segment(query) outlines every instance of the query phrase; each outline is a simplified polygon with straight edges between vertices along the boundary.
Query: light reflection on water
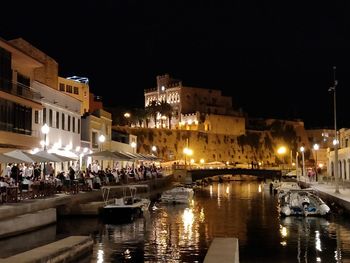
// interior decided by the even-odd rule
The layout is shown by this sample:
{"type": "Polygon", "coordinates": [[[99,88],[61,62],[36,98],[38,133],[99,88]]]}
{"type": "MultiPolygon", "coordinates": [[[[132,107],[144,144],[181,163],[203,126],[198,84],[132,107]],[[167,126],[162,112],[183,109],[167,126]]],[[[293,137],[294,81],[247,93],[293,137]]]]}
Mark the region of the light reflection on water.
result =
{"type": "MultiPolygon", "coordinates": [[[[350,224],[348,219],[344,217],[317,218],[309,217],[295,217],[279,218],[275,196],[269,194],[269,190],[255,182],[232,182],[221,184],[214,184],[200,189],[196,192],[193,203],[189,205],[163,205],[157,204],[157,208],[145,214],[143,218],[139,218],[132,223],[119,225],[104,225],[95,218],[73,218],[59,219],[56,238],[62,238],[69,235],[91,235],[94,240],[94,250],[89,262],[203,262],[206,253],[210,244],[214,237],[238,237],[240,247],[240,262],[244,263],[259,262],[279,263],[290,262],[324,262],[328,263],[337,262],[350,262],[350,224]]],[[[11,239],[3,240],[9,246],[15,246],[11,239]]],[[[38,236],[34,231],[32,235],[38,236]]],[[[13,242],[19,242],[17,238],[13,242]]]]}
{"type": "MultiPolygon", "coordinates": [[[[134,226],[125,231],[125,226],[113,226],[113,231],[108,236],[115,232],[121,233],[118,237],[113,239],[114,250],[109,260],[114,262],[203,262],[207,250],[213,237],[238,237],[240,246],[240,262],[346,262],[345,258],[350,261],[350,226],[345,219],[329,218],[331,219],[294,217],[279,218],[275,197],[265,188],[256,182],[243,183],[239,182],[215,184],[203,188],[195,193],[195,202],[189,206],[183,205],[163,205],[157,204],[158,209],[147,214],[144,219],[139,219],[132,224],[126,226],[134,226]],[[130,249],[131,258],[127,261],[123,256],[123,252],[126,248],[130,249]]],[[[97,262],[96,255],[91,262],[97,262]]],[[[99,232],[94,238],[99,238],[99,232]]]]}

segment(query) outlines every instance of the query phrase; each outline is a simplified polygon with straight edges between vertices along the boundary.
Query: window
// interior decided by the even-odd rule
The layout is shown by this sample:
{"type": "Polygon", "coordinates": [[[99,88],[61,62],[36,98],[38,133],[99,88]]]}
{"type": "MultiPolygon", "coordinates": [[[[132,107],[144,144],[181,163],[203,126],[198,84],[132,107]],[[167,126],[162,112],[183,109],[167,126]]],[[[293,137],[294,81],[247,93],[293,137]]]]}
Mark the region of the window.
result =
{"type": "Polygon", "coordinates": [[[75,131],[75,117],[72,117],[72,130],[74,134],[75,131]]]}
{"type": "Polygon", "coordinates": [[[12,88],[12,82],[11,84],[12,76],[11,57],[11,53],[0,47],[0,77],[1,75],[0,82],[0,88],[1,90],[10,91],[12,88]]]}
{"type": "Polygon", "coordinates": [[[56,128],[59,129],[59,112],[56,112],[56,128]]]}
{"type": "Polygon", "coordinates": [[[72,93],[72,86],[71,85],[67,85],[66,88],[66,92],[71,93],[72,93]]]}
{"type": "Polygon", "coordinates": [[[10,101],[5,100],[0,97],[0,130],[29,135],[33,134],[32,133],[32,109],[10,101]]]}
{"type": "Polygon", "coordinates": [[[19,95],[23,95],[23,89],[24,89],[30,86],[30,79],[27,77],[19,73],[17,73],[17,94],[19,95]]]}
{"type": "Polygon", "coordinates": [[[65,84],[63,83],[59,83],[59,91],[65,91],[65,84]]]}
{"type": "Polygon", "coordinates": [[[78,128],[77,126],[78,130],[78,134],[80,134],[80,119],[78,119],[78,128]]]}
{"type": "Polygon", "coordinates": [[[62,130],[65,130],[65,115],[66,114],[62,113],[62,130]]]}
{"type": "Polygon", "coordinates": [[[46,108],[43,108],[43,124],[47,123],[46,122],[46,108]]]}
{"type": "Polygon", "coordinates": [[[49,109],[49,126],[52,127],[53,121],[53,113],[52,109],[49,109]]]}
{"type": "Polygon", "coordinates": [[[36,110],[35,109],[34,116],[34,120],[37,125],[39,122],[39,112],[36,110]]]}
{"type": "Polygon", "coordinates": [[[71,117],[72,116],[68,115],[68,131],[70,131],[71,125],[71,117]]]}
{"type": "Polygon", "coordinates": [[[78,87],[74,87],[74,94],[79,94],[79,90],[78,87]]]}
{"type": "Polygon", "coordinates": [[[98,148],[97,137],[97,132],[92,132],[92,147],[94,148],[98,148]]]}

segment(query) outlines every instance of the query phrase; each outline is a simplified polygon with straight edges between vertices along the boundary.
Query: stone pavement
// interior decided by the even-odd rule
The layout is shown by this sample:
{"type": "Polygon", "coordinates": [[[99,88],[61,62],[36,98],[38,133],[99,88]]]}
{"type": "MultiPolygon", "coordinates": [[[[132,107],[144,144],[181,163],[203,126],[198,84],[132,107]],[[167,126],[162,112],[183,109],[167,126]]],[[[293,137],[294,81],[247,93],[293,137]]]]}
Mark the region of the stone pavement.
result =
{"type": "Polygon", "coordinates": [[[346,187],[345,188],[345,184],[339,183],[339,193],[335,193],[335,191],[336,187],[334,182],[309,182],[309,180],[302,176],[300,176],[300,181],[308,185],[312,188],[319,192],[321,197],[322,198],[326,197],[326,199],[332,202],[334,202],[338,205],[345,209],[350,213],[350,188],[346,187]]]}

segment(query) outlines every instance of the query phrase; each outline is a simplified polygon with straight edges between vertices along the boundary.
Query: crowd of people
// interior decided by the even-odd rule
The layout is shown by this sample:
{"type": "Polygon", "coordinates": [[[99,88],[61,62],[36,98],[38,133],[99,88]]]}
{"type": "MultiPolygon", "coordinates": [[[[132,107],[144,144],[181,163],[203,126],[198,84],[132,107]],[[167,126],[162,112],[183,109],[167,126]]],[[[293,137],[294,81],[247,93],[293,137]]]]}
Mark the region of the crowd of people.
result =
{"type": "Polygon", "coordinates": [[[52,163],[45,164],[45,165],[37,163],[30,164],[20,163],[22,164],[8,163],[6,166],[1,172],[0,181],[0,188],[18,187],[19,191],[23,189],[30,190],[33,185],[37,185],[48,184],[56,190],[56,192],[71,192],[72,188],[76,193],[80,190],[86,190],[99,189],[104,185],[110,185],[125,184],[144,180],[148,180],[163,176],[162,169],[161,167],[157,167],[154,163],[147,164],[141,163],[138,165],[128,165],[124,167],[118,167],[118,164],[112,168],[108,166],[104,170],[96,159],[91,165],[90,163],[86,169],[81,169],[79,161],[74,162],[69,165],[68,170],[56,172],[52,163]]]}

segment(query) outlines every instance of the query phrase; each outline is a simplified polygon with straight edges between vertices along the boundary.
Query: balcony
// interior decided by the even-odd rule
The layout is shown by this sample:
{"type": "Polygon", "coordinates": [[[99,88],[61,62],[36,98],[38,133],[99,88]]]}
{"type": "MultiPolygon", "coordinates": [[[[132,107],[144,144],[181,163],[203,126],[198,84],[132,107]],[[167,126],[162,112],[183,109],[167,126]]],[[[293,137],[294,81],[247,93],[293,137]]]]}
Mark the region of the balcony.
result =
{"type": "Polygon", "coordinates": [[[40,101],[41,97],[40,98],[40,93],[33,91],[30,87],[18,82],[15,82],[4,79],[0,79],[0,91],[1,91],[20,97],[34,101],[40,101]]]}

